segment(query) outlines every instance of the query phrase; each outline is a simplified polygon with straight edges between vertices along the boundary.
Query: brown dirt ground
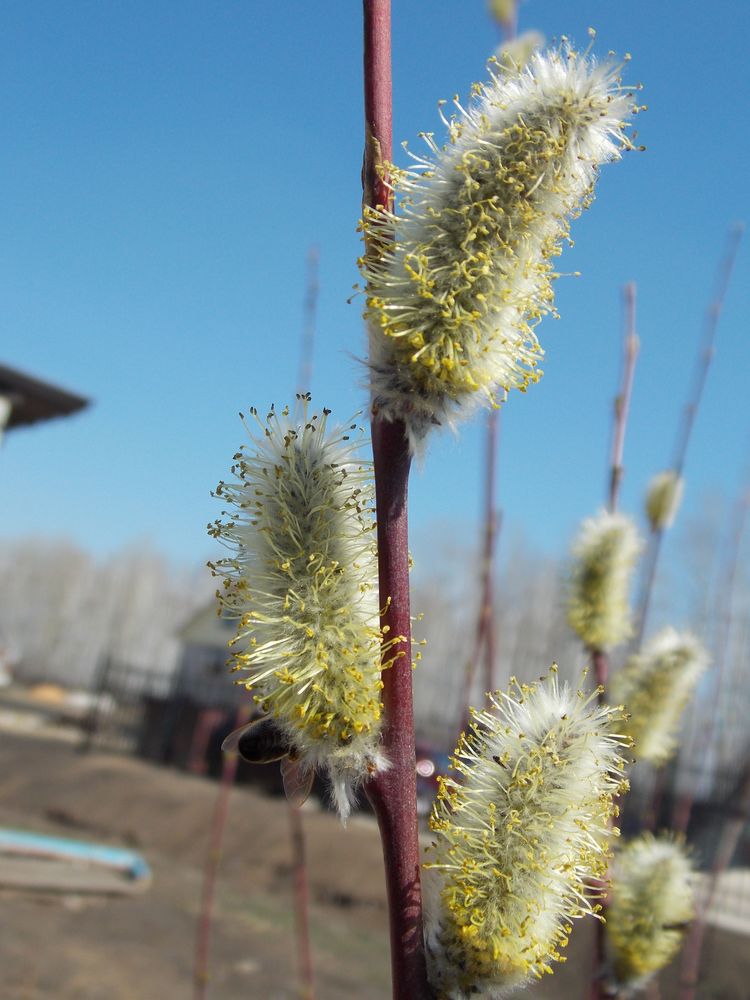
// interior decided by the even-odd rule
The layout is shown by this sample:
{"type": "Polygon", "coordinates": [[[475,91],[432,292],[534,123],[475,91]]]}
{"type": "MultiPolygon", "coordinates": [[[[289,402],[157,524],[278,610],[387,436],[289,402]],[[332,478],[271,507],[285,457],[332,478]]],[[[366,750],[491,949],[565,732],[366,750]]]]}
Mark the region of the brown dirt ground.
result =
{"type": "MultiPolygon", "coordinates": [[[[142,895],[110,897],[0,889],[0,997],[10,1000],[178,1000],[191,997],[193,949],[209,823],[218,787],[216,783],[124,757],[78,753],[73,743],[3,732],[0,736],[0,825],[134,847],[143,853],[153,870],[153,885],[142,895]]],[[[288,1000],[297,997],[290,884],[288,812],[283,800],[264,797],[245,787],[234,790],[217,893],[211,956],[210,1000],[288,1000]]],[[[387,929],[380,848],[376,827],[370,817],[355,817],[344,831],[333,815],[313,808],[304,814],[310,877],[312,935],[318,1000],[383,1000],[389,996],[387,929]]],[[[750,1000],[750,956],[746,938],[713,931],[706,940],[707,976],[699,994],[702,1000],[750,1000]]],[[[568,960],[553,977],[522,995],[539,999],[585,998],[590,928],[587,921],[573,937],[568,960]]],[[[661,990],[663,1000],[676,996],[672,975],[661,990]]]]}

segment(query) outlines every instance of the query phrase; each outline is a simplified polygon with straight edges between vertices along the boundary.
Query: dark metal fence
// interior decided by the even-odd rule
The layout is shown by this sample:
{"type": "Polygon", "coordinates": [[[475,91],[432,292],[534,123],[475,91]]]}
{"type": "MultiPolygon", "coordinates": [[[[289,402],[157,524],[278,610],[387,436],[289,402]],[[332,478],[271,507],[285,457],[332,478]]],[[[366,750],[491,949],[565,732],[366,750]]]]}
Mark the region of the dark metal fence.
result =
{"type": "Polygon", "coordinates": [[[84,736],[82,748],[87,751],[95,748],[129,753],[136,752],[141,738],[146,708],[149,699],[170,700],[174,686],[173,677],[151,669],[139,667],[108,657],[99,664],[94,680],[92,706],[82,725],[84,736]]]}
{"type": "MultiPolygon", "coordinates": [[[[82,749],[130,754],[195,773],[218,777],[222,767],[221,745],[226,735],[236,726],[239,706],[247,703],[247,696],[230,683],[214,683],[211,677],[197,681],[194,675],[179,669],[172,674],[141,668],[110,658],[101,663],[96,675],[91,709],[82,721],[82,749]]],[[[262,768],[241,762],[237,774],[238,783],[249,782],[275,792],[282,790],[278,768],[262,768]]]]}

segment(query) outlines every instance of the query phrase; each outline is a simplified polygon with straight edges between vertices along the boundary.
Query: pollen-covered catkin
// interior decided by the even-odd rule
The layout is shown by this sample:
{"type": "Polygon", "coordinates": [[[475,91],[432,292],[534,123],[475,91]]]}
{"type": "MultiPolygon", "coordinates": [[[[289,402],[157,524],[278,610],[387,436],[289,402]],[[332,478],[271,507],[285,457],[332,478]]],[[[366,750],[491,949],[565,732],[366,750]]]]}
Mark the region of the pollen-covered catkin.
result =
{"type": "Polygon", "coordinates": [[[629,592],[632,574],[642,546],[635,524],[626,516],[603,511],[583,522],[572,548],[573,561],[568,588],[568,623],[590,649],[606,650],[617,645],[629,637],[632,631],[629,592]]]}
{"type": "Polygon", "coordinates": [[[559,49],[533,53],[519,73],[492,72],[489,82],[475,85],[471,103],[465,109],[455,97],[456,114],[448,120],[440,113],[448,130],[448,144],[440,148],[427,133],[428,157],[414,156],[411,169],[388,168],[398,202],[395,212],[367,208],[362,222],[368,245],[380,252],[366,254],[359,263],[367,285],[366,316],[370,335],[372,405],[384,418],[404,420],[414,450],[432,427],[468,413],[477,402],[493,403],[506,389],[525,388],[541,376],[537,364],[542,352],[534,330],[543,315],[553,310],[553,261],[569,231],[569,221],[591,202],[599,165],[617,158],[631,143],[624,133],[625,119],[637,109],[621,86],[613,63],[598,64],[565,44],[559,49]]]}
{"type": "Polygon", "coordinates": [[[303,396],[295,414],[271,410],[264,421],[251,409],[258,429],[234,457],[232,482],[221,482],[215,493],[229,507],[208,530],[233,553],[211,566],[224,582],[217,594],[222,612],[240,619],[232,653],[233,669],[247,673],[242,683],[255,692],[254,700],[275,720],[301,763],[328,772],[340,814],[348,814],[352,788],[371,772],[386,765],[379,747],[381,704],[381,654],[371,471],[358,457],[359,443],[351,439],[356,425],[328,431],[328,410],[310,414],[309,396],[303,396]]]}
{"type": "Polygon", "coordinates": [[[678,841],[665,836],[657,838],[645,833],[617,850],[613,867],[612,886],[607,915],[607,927],[614,977],[618,987],[641,987],[673,958],[679,949],[687,926],[694,916],[694,870],[684,846],[678,841]]]}
{"type": "Polygon", "coordinates": [[[664,765],[677,749],[680,719],[708,662],[708,653],[698,639],[690,633],[681,633],[668,626],[654,636],[639,653],[632,656],[614,677],[610,688],[613,701],[624,704],[629,716],[625,730],[633,739],[636,758],[657,765],[664,765]]]}
{"type": "Polygon", "coordinates": [[[430,824],[435,836],[425,875],[427,945],[430,977],[439,998],[495,997],[512,987],[552,971],[550,962],[559,960],[571,929],[570,920],[599,909],[589,881],[606,875],[610,817],[617,812],[612,798],[625,788],[623,750],[629,742],[617,734],[621,712],[596,703],[598,692],[589,695],[560,684],[554,667],[550,675],[531,687],[512,681],[509,693],[492,693],[487,710],[473,712],[470,730],[461,737],[452,762],[460,777],[442,779],[430,824]]]}
{"type": "Polygon", "coordinates": [[[671,527],[676,517],[682,498],[684,486],[684,480],[673,470],[667,470],[655,475],[648,484],[645,501],[645,509],[652,531],[662,531],[671,527]]]}

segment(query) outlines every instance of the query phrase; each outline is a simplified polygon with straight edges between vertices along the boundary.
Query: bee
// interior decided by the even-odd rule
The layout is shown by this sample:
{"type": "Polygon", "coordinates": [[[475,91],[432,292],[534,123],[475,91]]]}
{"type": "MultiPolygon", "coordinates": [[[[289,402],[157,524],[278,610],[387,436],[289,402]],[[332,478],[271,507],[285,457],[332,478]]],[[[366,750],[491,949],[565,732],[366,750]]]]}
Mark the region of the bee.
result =
{"type": "Polygon", "coordinates": [[[263,764],[280,761],[280,768],[285,795],[292,805],[300,809],[309,796],[313,786],[315,771],[308,763],[302,762],[286,736],[272,718],[266,716],[242,726],[228,735],[222,743],[222,750],[226,752],[234,752],[250,763],[263,764]]]}

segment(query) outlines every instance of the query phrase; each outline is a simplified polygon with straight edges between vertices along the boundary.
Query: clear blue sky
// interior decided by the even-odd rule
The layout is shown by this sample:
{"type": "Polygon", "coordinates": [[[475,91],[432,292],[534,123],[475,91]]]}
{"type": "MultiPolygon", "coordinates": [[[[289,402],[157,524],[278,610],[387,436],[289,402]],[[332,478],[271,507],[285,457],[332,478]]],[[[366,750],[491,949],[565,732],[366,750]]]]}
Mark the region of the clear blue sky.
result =
{"type": "MultiPolygon", "coordinates": [[[[29,532],[68,536],[102,555],[144,535],[180,561],[199,561],[212,551],[204,525],[219,512],[209,495],[243,437],[237,410],[288,401],[296,377],[307,247],[321,246],[321,287],[313,398],[344,419],[363,406],[361,304],[346,304],[356,272],[362,139],[360,3],[178,0],[5,0],[0,35],[1,361],[93,397],[94,407],[77,417],[10,433],[2,450],[1,517],[5,537],[29,532]]],[[[605,170],[594,206],[574,226],[575,249],[564,253],[560,269],[584,273],[556,284],[561,321],[545,320],[538,332],[547,352],[544,379],[526,395],[513,394],[504,412],[498,487],[506,523],[547,551],[563,552],[579,520],[602,503],[611,406],[620,364],[620,285],[638,282],[641,351],[626,449],[625,508],[636,508],[647,477],[667,464],[727,226],[748,216],[750,70],[746,5],[724,0],[713,5],[633,0],[627,4],[531,0],[522,7],[521,26],[585,41],[589,23],[598,29],[597,51],[633,52],[627,81],[645,83],[639,136],[649,149],[605,170]]],[[[395,138],[414,140],[419,130],[438,130],[436,103],[480,79],[497,34],[481,0],[402,0],[394,5],[395,138]]],[[[708,492],[734,493],[746,458],[750,431],[750,339],[748,335],[750,238],[741,252],[719,335],[718,349],[687,467],[689,509],[708,492]]],[[[483,419],[434,439],[412,487],[413,549],[419,563],[451,523],[474,543],[481,503],[483,419]]]]}

